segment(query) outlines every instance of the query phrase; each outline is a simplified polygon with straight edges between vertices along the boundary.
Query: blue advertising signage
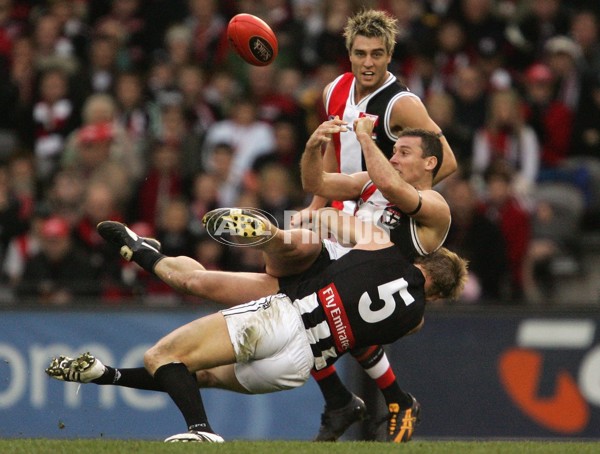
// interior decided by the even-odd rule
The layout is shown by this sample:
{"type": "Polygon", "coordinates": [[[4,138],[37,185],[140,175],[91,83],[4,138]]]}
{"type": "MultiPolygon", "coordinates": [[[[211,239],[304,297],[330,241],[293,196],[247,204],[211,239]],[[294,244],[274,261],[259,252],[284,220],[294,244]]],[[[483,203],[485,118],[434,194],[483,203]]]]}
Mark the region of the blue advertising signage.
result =
{"type": "MultiPolygon", "coordinates": [[[[415,438],[475,438],[479,437],[544,438],[600,438],[600,313],[560,314],[542,314],[523,311],[506,312],[483,309],[469,312],[429,311],[423,330],[386,348],[401,387],[415,395],[422,406],[422,422],[415,432],[415,438]]],[[[164,334],[204,314],[191,311],[148,311],[49,312],[5,311],[1,313],[0,348],[0,437],[90,438],[95,437],[160,440],[185,430],[184,420],[166,394],[111,386],[81,385],[50,380],[43,372],[51,357],[61,354],[77,355],[89,350],[107,364],[122,367],[140,367],[144,351],[164,334]]],[[[226,439],[271,439],[310,440],[317,432],[324,400],[312,379],[306,385],[296,390],[257,396],[247,396],[221,390],[204,390],[203,397],[213,428],[226,439]]],[[[349,356],[337,364],[353,391],[362,396],[381,395],[349,356]]],[[[367,400],[372,413],[386,411],[380,398],[367,400]]],[[[358,437],[356,430],[345,439],[358,437]]]]}
{"type": "Polygon", "coordinates": [[[437,437],[505,437],[600,438],[600,359],[599,314],[562,315],[485,311],[473,313],[434,313],[427,315],[425,325],[421,332],[402,340],[387,349],[401,386],[415,395],[422,405],[423,421],[414,435],[437,437]]]}
{"type": "MultiPolygon", "coordinates": [[[[191,312],[1,312],[2,328],[0,332],[0,437],[89,438],[101,437],[125,439],[143,439],[162,440],[168,436],[186,431],[185,422],[167,394],[112,386],[66,383],[50,379],[44,372],[51,358],[60,354],[75,356],[89,350],[107,364],[119,367],[141,367],[144,351],[164,334],[204,314],[191,312]]],[[[315,383],[311,380],[304,386],[295,390],[266,395],[250,396],[219,390],[205,390],[203,396],[211,424],[226,440],[239,439],[311,439],[318,430],[323,400],[315,383]],[[251,417],[239,417],[240,413],[251,417]]]]}

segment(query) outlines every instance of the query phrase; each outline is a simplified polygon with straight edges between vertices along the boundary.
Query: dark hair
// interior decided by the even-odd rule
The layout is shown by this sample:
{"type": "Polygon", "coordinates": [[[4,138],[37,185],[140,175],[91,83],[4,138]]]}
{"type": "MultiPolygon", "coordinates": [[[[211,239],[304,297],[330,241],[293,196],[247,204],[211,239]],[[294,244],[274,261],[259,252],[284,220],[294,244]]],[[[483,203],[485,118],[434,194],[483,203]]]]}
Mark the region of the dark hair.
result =
{"type": "Polygon", "coordinates": [[[421,138],[421,147],[423,151],[423,158],[433,156],[437,158],[437,163],[432,173],[433,178],[435,178],[443,162],[443,147],[440,139],[440,135],[431,131],[419,128],[407,128],[402,130],[397,134],[398,138],[403,137],[417,137],[421,138]]]}

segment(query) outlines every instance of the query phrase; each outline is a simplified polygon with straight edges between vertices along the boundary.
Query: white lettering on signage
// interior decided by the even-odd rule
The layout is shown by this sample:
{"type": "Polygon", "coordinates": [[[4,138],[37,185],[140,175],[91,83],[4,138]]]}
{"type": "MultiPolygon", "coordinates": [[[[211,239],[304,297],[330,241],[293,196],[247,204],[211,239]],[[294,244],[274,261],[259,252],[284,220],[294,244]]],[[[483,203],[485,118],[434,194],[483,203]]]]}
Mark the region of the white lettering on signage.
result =
{"type": "MultiPolygon", "coordinates": [[[[7,343],[0,343],[0,360],[7,372],[0,390],[0,410],[9,408],[22,404],[22,400],[28,398],[32,408],[41,409],[56,404],[49,400],[49,389],[56,384],[44,372],[52,357],[62,354],[73,357],[89,350],[106,364],[116,365],[115,355],[106,345],[99,343],[85,344],[75,347],[64,344],[33,345],[26,353],[7,343]]],[[[89,400],[85,401],[84,396],[97,395],[97,405],[103,409],[115,408],[119,397],[127,406],[143,411],[155,411],[166,407],[170,400],[166,394],[113,386],[99,386],[92,384],[81,385],[76,383],[59,383],[64,388],[63,403],[66,408],[80,408],[85,404],[89,404],[89,400]]],[[[143,354],[149,347],[149,345],[140,344],[125,352],[119,366],[125,368],[140,367],[143,354]]]]}

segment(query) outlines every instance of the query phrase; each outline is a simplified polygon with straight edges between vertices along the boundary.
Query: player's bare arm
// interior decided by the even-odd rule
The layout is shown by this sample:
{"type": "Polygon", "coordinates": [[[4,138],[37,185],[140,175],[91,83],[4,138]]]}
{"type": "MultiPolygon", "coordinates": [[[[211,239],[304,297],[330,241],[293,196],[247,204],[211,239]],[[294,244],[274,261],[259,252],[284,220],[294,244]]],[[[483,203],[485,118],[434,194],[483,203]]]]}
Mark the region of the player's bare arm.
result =
{"type": "MultiPolygon", "coordinates": [[[[418,231],[420,240],[426,249],[429,243],[434,250],[439,244],[439,239],[444,237],[451,221],[450,210],[446,201],[438,192],[430,189],[431,183],[423,181],[410,184],[404,179],[385,156],[372,139],[373,121],[366,117],[356,121],[354,126],[358,141],[360,142],[371,179],[387,200],[415,219],[418,223],[418,231]]],[[[398,146],[398,142],[393,153],[413,153],[418,151],[409,148],[405,149],[405,145],[398,146]]],[[[435,157],[429,157],[424,165],[434,168],[437,162],[435,157]]]]}
{"type": "MultiPolygon", "coordinates": [[[[419,98],[412,96],[404,96],[396,100],[392,109],[391,122],[391,127],[393,131],[397,131],[407,128],[419,128],[443,134],[440,128],[431,118],[422,102],[419,98]]],[[[440,138],[443,148],[443,161],[442,165],[433,181],[433,185],[438,183],[456,171],[458,166],[455,156],[448,142],[442,134],[440,138]]]]}
{"type": "Polygon", "coordinates": [[[349,175],[333,172],[325,172],[322,151],[322,147],[331,143],[333,134],[348,131],[345,122],[337,118],[323,122],[313,133],[307,142],[301,161],[302,184],[305,191],[318,195],[327,199],[352,200],[360,196],[362,189],[368,178],[365,172],[349,175]]]}

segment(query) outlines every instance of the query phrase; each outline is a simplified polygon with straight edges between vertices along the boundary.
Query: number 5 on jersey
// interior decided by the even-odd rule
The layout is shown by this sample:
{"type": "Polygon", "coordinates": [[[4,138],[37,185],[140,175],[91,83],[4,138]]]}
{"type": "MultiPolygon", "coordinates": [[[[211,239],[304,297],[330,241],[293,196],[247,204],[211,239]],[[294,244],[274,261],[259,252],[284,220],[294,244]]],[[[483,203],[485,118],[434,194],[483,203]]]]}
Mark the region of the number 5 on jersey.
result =
{"type": "Polygon", "coordinates": [[[396,307],[395,294],[398,294],[405,304],[407,306],[414,302],[414,297],[408,292],[408,282],[403,278],[401,278],[378,286],[378,293],[380,300],[384,302],[383,306],[376,310],[372,310],[371,307],[373,302],[367,292],[363,293],[359,301],[358,308],[360,316],[368,323],[376,323],[385,319],[393,313],[396,307]]]}

